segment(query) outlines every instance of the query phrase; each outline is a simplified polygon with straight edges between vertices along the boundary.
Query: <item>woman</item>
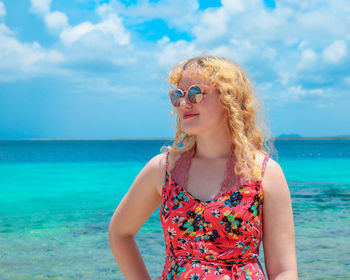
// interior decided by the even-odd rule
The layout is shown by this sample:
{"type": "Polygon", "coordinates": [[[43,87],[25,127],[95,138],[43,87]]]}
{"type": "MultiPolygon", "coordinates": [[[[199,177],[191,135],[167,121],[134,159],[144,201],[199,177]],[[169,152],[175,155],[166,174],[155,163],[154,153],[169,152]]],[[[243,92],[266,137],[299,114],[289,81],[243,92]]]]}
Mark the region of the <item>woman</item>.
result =
{"type": "Polygon", "coordinates": [[[255,119],[260,107],[245,72],[236,64],[224,58],[212,57],[199,57],[180,62],[170,71],[169,78],[170,84],[176,88],[168,93],[177,116],[177,130],[175,140],[168,152],[160,154],[151,159],[137,176],[130,189],[117,208],[110,222],[109,233],[110,246],[117,262],[126,279],[150,279],[140,253],[134,239],[135,234],[160,204],[160,215],[166,246],[166,260],[161,279],[266,279],[293,280],[298,279],[294,238],[294,225],[290,192],[282,170],[278,163],[269,157],[263,146],[270,151],[274,147],[266,141],[255,119]],[[263,243],[266,272],[266,277],[257,259],[261,239],[263,243]]]}

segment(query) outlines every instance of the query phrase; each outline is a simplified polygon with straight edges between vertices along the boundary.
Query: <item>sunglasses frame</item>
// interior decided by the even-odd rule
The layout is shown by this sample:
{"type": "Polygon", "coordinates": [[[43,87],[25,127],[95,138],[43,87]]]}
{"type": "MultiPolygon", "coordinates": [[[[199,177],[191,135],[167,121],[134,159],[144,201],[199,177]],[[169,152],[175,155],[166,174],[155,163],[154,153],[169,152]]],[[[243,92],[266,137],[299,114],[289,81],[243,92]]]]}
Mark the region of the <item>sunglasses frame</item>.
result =
{"type": "Polygon", "coordinates": [[[204,85],[194,84],[189,87],[187,91],[181,90],[183,89],[176,88],[172,90],[169,91],[169,97],[173,106],[176,107],[179,107],[181,104],[181,100],[179,101],[179,105],[177,106],[172,102],[172,94],[176,91],[178,91],[182,93],[182,96],[177,99],[185,98],[186,94],[189,101],[192,105],[201,103],[205,94],[206,94],[205,87],[204,85]],[[200,88],[201,92],[202,92],[202,96],[199,102],[193,103],[188,97],[188,93],[193,87],[197,87],[200,88]]]}

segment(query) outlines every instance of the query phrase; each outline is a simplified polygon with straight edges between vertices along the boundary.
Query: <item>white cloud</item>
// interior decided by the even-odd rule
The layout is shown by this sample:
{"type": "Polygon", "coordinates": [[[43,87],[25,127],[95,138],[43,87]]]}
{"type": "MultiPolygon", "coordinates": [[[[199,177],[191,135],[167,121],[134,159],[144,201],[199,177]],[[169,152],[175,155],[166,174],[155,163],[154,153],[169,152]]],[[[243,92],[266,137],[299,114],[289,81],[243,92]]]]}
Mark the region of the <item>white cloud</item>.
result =
{"type": "Polygon", "coordinates": [[[68,26],[68,17],[63,13],[58,11],[54,11],[56,12],[47,13],[44,18],[46,24],[49,29],[57,31],[56,30],[60,31],[68,26]]]}
{"type": "Polygon", "coordinates": [[[343,79],[346,84],[349,85],[350,85],[350,76],[346,76],[348,77],[344,77],[344,79],[343,79]]]}
{"type": "Polygon", "coordinates": [[[109,16],[100,23],[96,25],[95,26],[96,30],[98,30],[104,33],[104,34],[108,34],[112,35],[113,38],[116,43],[122,45],[126,45],[130,43],[130,37],[129,33],[124,27],[122,23],[122,19],[116,15],[114,14],[110,14],[109,16]]]}
{"type": "Polygon", "coordinates": [[[87,33],[92,32],[90,31],[94,30],[94,25],[89,22],[84,22],[80,24],[73,27],[68,27],[61,32],[60,37],[63,43],[67,45],[69,45],[80,39],[81,37],[87,33]]]}
{"type": "Polygon", "coordinates": [[[8,35],[13,34],[13,31],[8,28],[5,24],[1,23],[0,26],[0,37],[1,35],[5,36],[3,35],[8,35]]]}
{"type": "MultiPolygon", "coordinates": [[[[7,49],[14,64],[18,63],[15,56],[27,63],[27,69],[34,69],[33,73],[42,74],[40,67],[59,65],[61,70],[80,72],[82,81],[85,73],[113,72],[123,66],[123,73],[135,73],[137,66],[147,64],[147,74],[144,79],[158,76],[180,59],[203,54],[213,54],[230,58],[251,71],[253,79],[260,85],[268,84],[270,88],[262,87],[277,99],[281,96],[286,100],[298,100],[311,97],[323,99],[321,89],[325,92],[333,87],[336,80],[348,81],[349,74],[339,71],[333,73],[331,67],[342,61],[348,61],[347,43],[350,37],[346,26],[350,26],[350,5],[349,0],[327,1],[320,5],[318,1],[299,1],[285,0],[277,1],[275,9],[265,9],[262,0],[222,0],[222,7],[199,10],[198,1],[185,0],[173,1],[169,0],[159,1],[142,0],[127,6],[123,5],[120,1],[112,0],[107,4],[100,5],[95,11],[100,18],[93,22],[86,20],[73,25],[69,25],[69,19],[63,11],[50,11],[51,0],[31,0],[32,5],[31,10],[41,17],[49,30],[56,34],[58,42],[47,50],[36,43],[21,43],[5,25],[0,26],[0,32],[6,37],[16,41],[19,47],[13,50],[7,49]],[[143,34],[137,34],[138,27],[154,19],[163,19],[169,28],[169,33],[165,32],[164,37],[156,42],[143,38],[143,34]],[[179,38],[175,31],[187,32],[185,39],[172,40],[174,34],[179,38]],[[22,54],[28,52],[28,59],[22,54]],[[125,26],[136,27],[129,30],[125,26]]],[[[8,62],[7,67],[12,67],[8,62]]]]}
{"type": "MultiPolygon", "coordinates": [[[[341,38],[346,38],[348,33],[344,27],[350,24],[350,19],[347,15],[349,11],[349,5],[347,1],[341,0],[337,3],[331,2],[321,5],[315,0],[304,4],[286,0],[278,2],[275,9],[265,9],[262,0],[223,0],[221,7],[207,9],[203,11],[198,10],[198,4],[195,0],[193,5],[189,6],[187,1],[164,1],[153,3],[148,0],[141,1],[134,5],[125,6],[119,2],[113,0],[97,9],[100,16],[113,13],[121,17],[130,25],[136,25],[155,19],[163,19],[169,27],[174,27],[178,30],[186,30],[190,32],[194,39],[171,41],[171,34],[158,41],[155,47],[152,41],[147,44],[150,52],[155,52],[156,63],[153,67],[154,71],[167,69],[180,59],[187,58],[194,55],[211,54],[227,57],[234,60],[253,72],[258,84],[268,83],[272,85],[268,92],[277,97],[283,88],[289,88],[288,92],[294,92],[293,98],[300,99],[308,97],[321,98],[320,90],[327,79],[322,78],[330,76],[329,69],[324,63],[325,59],[322,47],[330,45],[341,38]],[[310,90],[303,87],[308,83],[313,83],[310,90]]],[[[141,42],[135,42],[133,52],[136,58],[148,51],[137,46],[141,42]]],[[[91,31],[84,34],[88,35],[96,31],[97,26],[91,31]]],[[[86,35],[82,35],[79,40],[83,40],[86,35]]],[[[344,58],[347,54],[343,52],[344,58]]]]}
{"type": "Polygon", "coordinates": [[[228,41],[233,39],[238,40],[245,39],[263,42],[265,40],[275,40],[295,44],[296,38],[293,33],[288,32],[288,36],[284,35],[288,29],[284,27],[293,16],[293,10],[288,7],[280,7],[270,12],[263,8],[263,1],[255,0],[248,0],[243,3],[239,1],[224,1],[221,7],[213,9],[207,9],[192,30],[195,36],[197,41],[203,43],[207,42],[214,43],[218,40],[223,41],[228,41]]]}
{"type": "Polygon", "coordinates": [[[198,41],[204,41],[209,42],[222,37],[226,35],[227,31],[228,19],[229,15],[225,9],[216,9],[214,10],[206,10],[201,18],[200,23],[194,26],[192,30],[193,33],[196,37],[198,41]]]}
{"type": "Polygon", "coordinates": [[[119,1],[111,0],[109,4],[103,4],[109,9],[114,10],[118,14],[125,17],[132,23],[140,23],[154,19],[162,19],[171,27],[175,27],[181,30],[189,30],[198,21],[199,15],[198,8],[199,10],[199,5],[198,0],[179,0],[175,1],[171,0],[152,2],[148,0],[138,1],[137,5],[132,5],[124,6],[119,1]]]}
{"type": "Polygon", "coordinates": [[[0,82],[9,82],[21,79],[27,79],[31,77],[43,76],[56,72],[56,66],[55,65],[64,61],[64,57],[60,52],[53,50],[47,50],[41,47],[39,43],[35,41],[31,43],[24,43],[15,38],[15,33],[2,23],[0,29],[0,82]]]}
{"type": "Polygon", "coordinates": [[[184,40],[180,40],[176,42],[169,42],[167,37],[164,37],[162,40],[158,41],[158,45],[161,51],[156,53],[157,60],[159,65],[163,67],[168,69],[175,64],[179,60],[188,58],[192,56],[196,56],[201,53],[197,50],[196,51],[194,44],[188,42],[184,40]]]}
{"type": "MultiPolygon", "coordinates": [[[[195,24],[193,24],[192,32],[195,36],[197,41],[210,42],[223,37],[232,38],[232,34],[237,30],[234,27],[229,25],[232,18],[246,10],[246,8],[241,0],[223,0],[222,3],[223,6],[219,8],[211,8],[207,9],[203,12],[197,14],[197,20],[195,24]]],[[[195,18],[194,14],[192,18],[195,18]]]]}
{"type": "MultiPolygon", "coordinates": [[[[27,79],[33,77],[49,75],[58,72],[57,65],[64,62],[64,57],[60,51],[54,49],[48,50],[42,47],[37,41],[29,42],[22,42],[16,38],[16,33],[4,24],[0,24],[0,82],[11,82],[20,79],[27,79]]],[[[55,17],[58,15],[54,13],[50,19],[50,1],[38,0],[31,0],[31,11],[40,15],[41,16],[48,16],[48,20],[52,26],[55,17]]],[[[4,4],[0,1],[0,16],[6,15],[4,4]]]]}
{"type": "Polygon", "coordinates": [[[7,16],[6,15],[6,11],[4,3],[0,1],[0,18],[3,17],[7,16]]]}
{"type": "Polygon", "coordinates": [[[42,16],[47,27],[51,30],[59,33],[61,41],[67,46],[68,46],[84,38],[88,44],[98,45],[103,41],[112,39],[115,44],[122,45],[126,45],[130,44],[130,34],[125,28],[122,22],[122,18],[115,14],[111,6],[104,4],[97,8],[96,12],[97,12],[103,20],[95,25],[88,21],[83,22],[74,26],[70,26],[68,22],[68,18],[65,13],[58,11],[51,12],[50,8],[51,0],[31,0],[32,6],[31,11],[41,15],[42,16]],[[86,36],[90,36],[92,38],[86,38],[86,36]]]}
{"type": "Polygon", "coordinates": [[[284,90],[279,96],[283,102],[297,101],[301,100],[306,101],[310,101],[322,99],[327,100],[329,97],[329,93],[327,93],[325,89],[322,88],[306,89],[301,85],[297,84],[289,87],[284,90]]]}
{"type": "Polygon", "coordinates": [[[323,57],[324,61],[331,63],[336,63],[334,64],[341,62],[341,61],[345,56],[347,52],[347,47],[345,42],[343,41],[339,41],[339,40],[334,42],[323,50],[323,57]]]}
{"type": "Polygon", "coordinates": [[[58,11],[55,11],[51,12],[51,7],[50,9],[51,1],[52,0],[30,0],[31,2],[31,6],[30,11],[37,14],[42,17],[48,29],[56,33],[69,26],[68,23],[68,18],[66,14],[62,12],[58,11]]]}
{"type": "Polygon", "coordinates": [[[316,53],[311,49],[307,49],[302,52],[302,61],[309,62],[314,62],[316,59],[316,53]]]}
{"type": "MultiPolygon", "coordinates": [[[[89,22],[84,22],[73,27],[69,26],[62,31],[60,35],[60,38],[65,45],[70,45],[75,42],[79,40],[83,37],[94,32],[101,33],[97,35],[102,35],[102,40],[109,40],[109,38],[112,38],[114,42],[119,45],[128,45],[130,42],[130,35],[124,27],[121,20],[118,16],[111,14],[105,19],[101,22],[95,25],[89,22]]],[[[100,44],[100,41],[93,42],[93,39],[90,43],[96,44],[100,44]]]]}
{"type": "Polygon", "coordinates": [[[243,1],[241,0],[221,0],[223,7],[229,11],[230,13],[235,14],[233,13],[238,13],[242,12],[246,10],[246,8],[243,4],[243,1]]]}
{"type": "Polygon", "coordinates": [[[45,15],[50,12],[50,10],[51,0],[30,0],[31,4],[31,11],[38,14],[43,15],[45,15]]]}
{"type": "Polygon", "coordinates": [[[278,53],[276,49],[271,47],[267,47],[267,48],[263,50],[262,55],[263,58],[268,58],[266,59],[272,60],[276,57],[278,53]]]}
{"type": "Polygon", "coordinates": [[[312,67],[314,62],[317,60],[317,56],[315,52],[311,49],[306,49],[302,51],[301,55],[301,59],[298,64],[298,69],[304,69],[310,67],[312,67]]]}
{"type": "Polygon", "coordinates": [[[231,47],[233,46],[231,45],[226,44],[228,45],[223,44],[223,45],[218,46],[211,50],[210,53],[210,54],[221,57],[226,57],[230,59],[234,59],[237,54],[237,51],[233,50],[235,49],[231,47]]]}

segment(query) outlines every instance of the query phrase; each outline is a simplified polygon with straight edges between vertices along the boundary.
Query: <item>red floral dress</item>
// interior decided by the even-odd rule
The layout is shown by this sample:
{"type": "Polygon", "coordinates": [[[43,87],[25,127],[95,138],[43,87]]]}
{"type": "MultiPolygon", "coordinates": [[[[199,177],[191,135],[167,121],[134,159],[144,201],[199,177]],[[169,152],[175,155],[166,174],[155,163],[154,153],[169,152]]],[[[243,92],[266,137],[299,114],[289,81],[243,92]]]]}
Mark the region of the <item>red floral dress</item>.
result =
{"type": "MultiPolygon", "coordinates": [[[[166,247],[166,257],[164,269],[162,275],[162,279],[201,279],[211,280],[226,279],[247,279],[256,280],[265,278],[261,265],[258,259],[262,228],[263,190],[261,180],[235,187],[229,191],[219,195],[208,201],[204,202],[195,197],[184,188],[173,180],[169,181],[168,166],[168,151],[167,156],[165,183],[162,190],[162,200],[160,210],[160,218],[163,230],[166,247]]],[[[264,171],[268,159],[265,155],[262,170],[264,171]]]]}

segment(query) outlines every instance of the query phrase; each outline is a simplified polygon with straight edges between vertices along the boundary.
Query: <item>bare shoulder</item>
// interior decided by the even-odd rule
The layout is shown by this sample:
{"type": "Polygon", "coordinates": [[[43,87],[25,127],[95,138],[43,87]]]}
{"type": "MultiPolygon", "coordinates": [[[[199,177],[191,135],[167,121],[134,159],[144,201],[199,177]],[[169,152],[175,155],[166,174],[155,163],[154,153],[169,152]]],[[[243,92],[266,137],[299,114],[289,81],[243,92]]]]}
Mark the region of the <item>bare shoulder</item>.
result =
{"type": "MultiPolygon", "coordinates": [[[[279,163],[270,157],[269,157],[265,167],[264,176],[262,180],[262,184],[264,188],[264,190],[267,190],[275,187],[282,182],[285,183],[285,179],[283,171],[279,163]]],[[[264,158],[265,158],[265,154],[259,151],[256,154],[256,160],[259,165],[262,166],[264,158]]]]}
{"type": "MultiPolygon", "coordinates": [[[[150,163],[153,167],[154,171],[155,170],[157,178],[157,191],[160,196],[161,196],[165,178],[166,174],[166,158],[167,152],[166,152],[159,154],[152,158],[150,162],[150,163]]],[[[178,157],[179,159],[180,154],[176,154],[174,160],[177,161],[178,157]]]]}
{"type": "Polygon", "coordinates": [[[262,183],[264,190],[265,195],[272,194],[277,195],[283,193],[289,193],[289,188],[283,171],[282,168],[278,162],[271,158],[270,157],[266,165],[263,180],[262,178],[262,183]]]}
{"type": "Polygon", "coordinates": [[[161,197],[162,189],[162,188],[166,172],[166,158],[167,152],[164,152],[153,157],[149,162],[152,166],[155,173],[156,179],[156,184],[157,192],[161,197]]]}
{"type": "Polygon", "coordinates": [[[261,167],[265,156],[265,154],[260,151],[257,151],[256,154],[256,159],[255,159],[257,163],[258,163],[261,167]]]}

